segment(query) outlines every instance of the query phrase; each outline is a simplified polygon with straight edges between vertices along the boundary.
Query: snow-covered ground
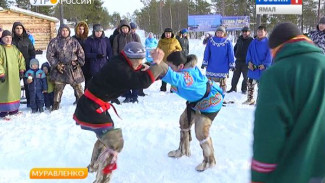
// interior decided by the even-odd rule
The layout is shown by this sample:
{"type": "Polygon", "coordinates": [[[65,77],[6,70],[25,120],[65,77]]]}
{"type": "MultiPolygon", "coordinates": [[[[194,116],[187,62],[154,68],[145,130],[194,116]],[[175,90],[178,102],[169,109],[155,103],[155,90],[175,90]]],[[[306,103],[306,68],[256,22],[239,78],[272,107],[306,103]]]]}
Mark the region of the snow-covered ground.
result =
{"type": "MultiPolygon", "coordinates": [[[[182,157],[178,159],[172,159],[167,156],[168,152],[177,148],[179,144],[179,117],[185,108],[185,101],[175,94],[158,92],[161,82],[157,81],[149,88],[144,90],[147,96],[139,98],[139,104],[129,104],[115,105],[118,112],[123,120],[119,119],[111,109],[110,113],[116,126],[122,128],[125,142],[123,151],[119,154],[118,167],[112,177],[112,183],[220,183],[249,182],[250,174],[250,161],[252,154],[252,135],[254,106],[246,106],[241,104],[247,97],[240,93],[231,93],[226,95],[226,100],[234,100],[236,103],[223,107],[214,121],[210,131],[213,142],[217,164],[214,168],[201,172],[195,171],[195,167],[203,160],[202,151],[195,137],[193,127],[191,147],[192,157],[182,157]]],[[[73,91],[71,87],[67,86],[64,91],[60,110],[51,113],[47,111],[41,114],[31,114],[31,110],[24,105],[21,106],[22,115],[14,117],[9,121],[0,120],[0,183],[25,183],[29,182],[44,183],[89,183],[95,179],[95,173],[82,180],[29,180],[29,171],[35,167],[86,167],[89,163],[93,147],[96,137],[94,133],[80,129],[71,118],[75,108],[73,91]]],[[[190,40],[190,52],[198,56],[200,67],[203,56],[204,47],[201,40],[190,40]]],[[[41,62],[45,62],[45,54],[36,56],[41,62]]],[[[232,72],[228,81],[227,80],[229,90],[232,72]]],[[[142,41],[144,42],[144,34],[140,32],[142,41]]],[[[106,35],[110,35],[112,31],[107,31],[106,35]]],[[[237,86],[239,90],[241,84],[241,80],[237,86]]]]}

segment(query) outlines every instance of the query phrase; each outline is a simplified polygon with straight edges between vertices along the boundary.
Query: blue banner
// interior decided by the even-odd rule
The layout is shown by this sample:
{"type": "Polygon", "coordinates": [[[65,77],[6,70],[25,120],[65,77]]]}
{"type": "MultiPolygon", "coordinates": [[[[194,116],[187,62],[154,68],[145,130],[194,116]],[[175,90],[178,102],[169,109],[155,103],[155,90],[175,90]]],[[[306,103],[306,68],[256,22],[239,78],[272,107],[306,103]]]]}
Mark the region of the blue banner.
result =
{"type": "Polygon", "coordinates": [[[291,0],[256,0],[256,5],[289,5],[291,4],[291,0]]]}
{"type": "Polygon", "coordinates": [[[221,25],[221,15],[189,15],[188,18],[188,30],[191,32],[200,32],[215,31],[218,26],[221,25]]]}

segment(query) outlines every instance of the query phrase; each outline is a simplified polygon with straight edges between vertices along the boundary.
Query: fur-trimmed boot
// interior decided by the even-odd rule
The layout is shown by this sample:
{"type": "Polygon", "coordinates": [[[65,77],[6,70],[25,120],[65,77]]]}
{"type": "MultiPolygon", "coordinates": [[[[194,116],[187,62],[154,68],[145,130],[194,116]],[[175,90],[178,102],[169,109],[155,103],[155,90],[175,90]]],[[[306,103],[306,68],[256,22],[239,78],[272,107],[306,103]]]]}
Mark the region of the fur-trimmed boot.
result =
{"type": "Polygon", "coordinates": [[[179,148],[176,150],[170,151],[168,154],[169,157],[178,158],[184,155],[189,156],[191,155],[190,148],[191,135],[190,130],[181,130],[180,133],[180,141],[179,148]]]}
{"type": "Polygon", "coordinates": [[[100,136],[99,141],[105,146],[97,158],[96,162],[94,163],[93,167],[98,167],[97,170],[96,181],[95,179],[94,183],[109,183],[111,177],[112,171],[116,169],[118,165],[116,165],[118,153],[121,152],[122,148],[123,148],[124,142],[121,129],[114,129],[109,131],[101,137],[100,136]]]}
{"type": "Polygon", "coordinates": [[[207,139],[200,142],[200,145],[203,151],[203,155],[204,159],[202,163],[199,164],[196,168],[197,171],[203,171],[216,165],[216,161],[214,155],[214,149],[212,144],[212,140],[211,137],[208,137],[207,139]]]}

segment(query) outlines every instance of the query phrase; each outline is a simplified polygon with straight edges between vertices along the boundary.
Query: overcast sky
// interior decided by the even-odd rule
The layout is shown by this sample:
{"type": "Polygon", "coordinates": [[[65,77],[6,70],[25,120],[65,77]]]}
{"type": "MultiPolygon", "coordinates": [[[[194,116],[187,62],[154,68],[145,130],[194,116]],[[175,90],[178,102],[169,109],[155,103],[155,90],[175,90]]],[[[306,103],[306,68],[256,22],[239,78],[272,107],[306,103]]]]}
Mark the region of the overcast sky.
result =
{"type": "Polygon", "coordinates": [[[131,16],[135,10],[138,9],[140,10],[144,5],[139,1],[141,0],[105,0],[104,3],[104,7],[106,7],[109,13],[112,14],[114,13],[112,12],[116,12],[120,13],[121,16],[125,15],[128,13],[130,13],[131,16]]]}

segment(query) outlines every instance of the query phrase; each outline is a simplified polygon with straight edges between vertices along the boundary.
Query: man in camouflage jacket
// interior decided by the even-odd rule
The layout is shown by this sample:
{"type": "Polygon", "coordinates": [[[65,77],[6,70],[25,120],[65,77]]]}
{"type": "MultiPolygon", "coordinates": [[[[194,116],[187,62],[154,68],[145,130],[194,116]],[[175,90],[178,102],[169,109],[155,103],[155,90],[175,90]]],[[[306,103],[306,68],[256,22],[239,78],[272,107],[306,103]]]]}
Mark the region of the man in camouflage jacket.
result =
{"type": "Polygon", "coordinates": [[[54,102],[53,106],[52,111],[59,109],[59,106],[65,85],[70,84],[74,89],[78,99],[83,95],[83,89],[81,83],[85,81],[81,68],[85,62],[85,57],[84,52],[81,46],[78,41],[70,36],[71,31],[67,25],[62,25],[59,29],[57,37],[51,40],[48,46],[46,56],[51,66],[51,80],[55,83],[54,96],[54,102]]]}

